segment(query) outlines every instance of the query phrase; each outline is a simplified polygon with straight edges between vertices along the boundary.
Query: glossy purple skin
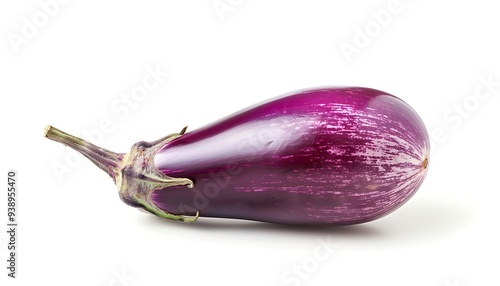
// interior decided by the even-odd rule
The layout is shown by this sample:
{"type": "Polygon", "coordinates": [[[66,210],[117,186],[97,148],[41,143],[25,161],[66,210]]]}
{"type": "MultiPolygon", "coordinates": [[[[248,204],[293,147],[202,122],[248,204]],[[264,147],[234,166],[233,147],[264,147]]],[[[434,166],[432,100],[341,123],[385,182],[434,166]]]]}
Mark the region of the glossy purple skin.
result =
{"type": "Polygon", "coordinates": [[[188,133],[166,144],[155,156],[155,165],[164,173],[171,177],[190,178],[194,183],[194,188],[180,187],[171,187],[153,192],[153,202],[162,209],[174,214],[193,215],[198,209],[200,216],[244,219],[277,223],[313,225],[317,224],[336,225],[361,223],[373,220],[392,212],[406,202],[419,188],[426,174],[429,154],[429,140],[425,126],[414,110],[400,99],[384,92],[372,89],[355,87],[327,87],[290,93],[246,109],[195,131],[188,133]]]}

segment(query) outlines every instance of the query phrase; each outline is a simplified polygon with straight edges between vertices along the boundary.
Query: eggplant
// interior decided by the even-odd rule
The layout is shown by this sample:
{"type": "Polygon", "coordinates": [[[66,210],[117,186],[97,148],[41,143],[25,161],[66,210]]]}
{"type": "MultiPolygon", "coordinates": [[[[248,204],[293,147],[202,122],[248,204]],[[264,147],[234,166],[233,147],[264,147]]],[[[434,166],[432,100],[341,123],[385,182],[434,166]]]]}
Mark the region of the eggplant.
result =
{"type": "Polygon", "coordinates": [[[288,93],[240,111],[197,130],[186,133],[186,128],[153,142],[139,142],[133,145],[129,153],[113,153],[48,125],[45,131],[45,137],[64,144],[78,151],[111,176],[118,188],[120,198],[127,204],[166,219],[184,222],[193,222],[200,216],[251,220],[274,223],[308,225],[342,225],[368,222],[389,214],[410,199],[420,187],[428,171],[430,146],[428,134],[422,121],[416,112],[401,99],[379,90],[360,87],[321,87],[288,93]]]}

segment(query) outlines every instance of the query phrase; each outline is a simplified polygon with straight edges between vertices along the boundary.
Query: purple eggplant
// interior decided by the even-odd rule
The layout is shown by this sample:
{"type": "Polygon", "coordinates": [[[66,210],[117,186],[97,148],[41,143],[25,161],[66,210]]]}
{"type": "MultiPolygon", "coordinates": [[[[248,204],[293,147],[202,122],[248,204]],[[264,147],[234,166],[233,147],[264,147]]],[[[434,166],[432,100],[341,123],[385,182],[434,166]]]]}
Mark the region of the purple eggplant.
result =
{"type": "Polygon", "coordinates": [[[125,203],[166,219],[187,222],[195,221],[199,216],[242,219],[286,224],[337,225],[362,223],[382,217],[400,207],[417,191],[426,175],[429,162],[429,138],[423,122],[412,108],[399,98],[378,90],[358,87],[325,87],[289,93],[248,108],[192,132],[185,133],[186,128],[153,142],[139,142],[133,145],[129,153],[113,153],[50,126],[46,128],[45,136],[79,151],[112,177],[119,189],[119,196],[125,203]]]}

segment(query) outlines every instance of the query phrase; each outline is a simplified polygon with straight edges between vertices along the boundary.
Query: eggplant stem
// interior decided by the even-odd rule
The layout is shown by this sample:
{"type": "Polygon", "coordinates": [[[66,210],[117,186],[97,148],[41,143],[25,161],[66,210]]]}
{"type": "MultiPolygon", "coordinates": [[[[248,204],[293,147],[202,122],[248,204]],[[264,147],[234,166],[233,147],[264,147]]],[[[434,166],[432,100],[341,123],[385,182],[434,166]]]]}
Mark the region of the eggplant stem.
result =
{"type": "Polygon", "coordinates": [[[106,172],[115,182],[119,174],[122,160],[125,154],[121,153],[116,153],[97,146],[78,137],[68,134],[50,125],[45,128],[44,136],[49,139],[63,144],[77,151],[86,157],[102,170],[106,172]]]}
{"type": "Polygon", "coordinates": [[[116,153],[97,146],[80,138],[69,134],[49,125],[45,129],[44,136],[49,139],[66,145],[82,154],[110,176],[114,181],[118,188],[120,198],[129,205],[141,208],[153,214],[165,219],[183,222],[193,222],[197,220],[199,216],[199,211],[196,212],[195,216],[186,216],[173,214],[161,209],[155,205],[152,199],[152,195],[154,191],[174,186],[184,185],[192,189],[194,185],[193,181],[187,178],[178,178],[170,177],[161,172],[154,164],[154,156],[164,145],[172,140],[181,136],[185,133],[187,126],[182,129],[180,133],[171,134],[152,142],[139,142],[133,145],[129,153],[116,153]]]}

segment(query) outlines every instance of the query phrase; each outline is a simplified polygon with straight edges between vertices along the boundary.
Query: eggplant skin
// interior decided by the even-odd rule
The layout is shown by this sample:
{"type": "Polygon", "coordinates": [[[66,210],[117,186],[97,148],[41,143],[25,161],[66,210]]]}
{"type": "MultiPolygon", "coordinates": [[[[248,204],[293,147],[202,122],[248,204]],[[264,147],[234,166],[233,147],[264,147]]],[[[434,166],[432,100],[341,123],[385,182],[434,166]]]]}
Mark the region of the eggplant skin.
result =
{"type": "Polygon", "coordinates": [[[162,173],[172,177],[189,178],[194,182],[194,188],[175,186],[153,191],[152,200],[161,210],[180,215],[193,215],[199,210],[199,216],[242,219],[286,224],[331,225],[355,224],[371,221],[388,214],[403,205],[420,188],[428,169],[430,145],[426,129],[421,119],[411,107],[399,98],[379,90],[357,87],[325,87],[289,93],[243,110],[197,130],[185,134],[164,145],[154,156],[154,164],[162,173]]]}

